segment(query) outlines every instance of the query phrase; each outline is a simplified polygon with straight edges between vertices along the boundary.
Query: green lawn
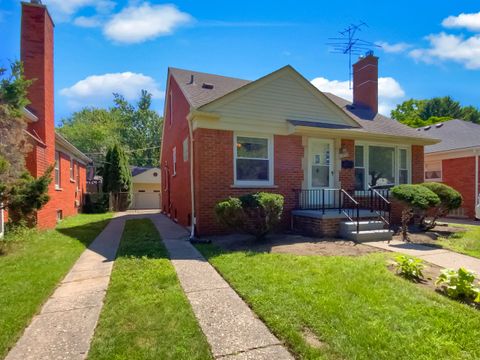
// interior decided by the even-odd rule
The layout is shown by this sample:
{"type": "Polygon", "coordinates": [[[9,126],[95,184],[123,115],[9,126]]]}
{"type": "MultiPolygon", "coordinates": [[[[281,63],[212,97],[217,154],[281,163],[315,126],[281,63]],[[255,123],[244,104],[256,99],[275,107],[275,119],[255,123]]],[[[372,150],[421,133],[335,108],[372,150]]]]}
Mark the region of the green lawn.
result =
{"type": "Polygon", "coordinates": [[[105,302],[95,334],[88,359],[143,359],[211,359],[209,346],[194,316],[190,305],[183,292],[157,231],[149,219],[128,220],[127,222],[115,263],[105,302]]]}
{"type": "Polygon", "coordinates": [[[437,242],[440,245],[445,248],[447,248],[457,252],[480,258],[480,226],[467,225],[457,224],[450,224],[453,225],[464,227],[468,229],[466,232],[458,233],[453,234],[447,238],[439,238],[437,242]]]}
{"type": "Polygon", "coordinates": [[[39,311],[42,305],[85,248],[107,224],[111,214],[82,215],[84,214],[63,220],[55,230],[43,231],[30,230],[20,235],[16,235],[12,247],[6,255],[0,256],[0,358],[2,358],[18,338],[35,313],[39,311]]]}
{"type": "Polygon", "coordinates": [[[480,359],[480,312],[465,305],[450,300],[428,289],[421,288],[398,277],[387,270],[386,262],[388,255],[379,253],[356,257],[297,256],[280,254],[237,252],[229,253],[223,252],[211,245],[198,245],[199,249],[230,283],[274,333],[285,342],[292,352],[302,359],[480,359]],[[313,347],[307,343],[303,335],[307,329],[316,336],[320,343],[313,347]]]}

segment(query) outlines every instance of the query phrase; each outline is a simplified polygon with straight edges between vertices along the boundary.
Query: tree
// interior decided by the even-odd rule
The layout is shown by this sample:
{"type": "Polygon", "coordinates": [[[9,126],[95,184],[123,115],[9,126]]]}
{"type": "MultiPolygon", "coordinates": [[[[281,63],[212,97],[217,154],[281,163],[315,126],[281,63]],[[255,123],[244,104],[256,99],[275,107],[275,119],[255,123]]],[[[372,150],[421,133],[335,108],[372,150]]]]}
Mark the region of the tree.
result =
{"type": "Polygon", "coordinates": [[[480,114],[479,110],[472,106],[468,106],[462,107],[460,103],[454,100],[449,96],[437,97],[425,100],[411,99],[405,101],[397,106],[391,113],[391,117],[396,120],[409,126],[414,128],[428,126],[440,122],[444,122],[453,119],[460,119],[477,123],[480,123],[480,114]]]}
{"type": "Polygon", "coordinates": [[[69,141],[82,151],[88,154],[98,163],[103,163],[107,149],[116,143],[120,143],[130,155],[131,165],[142,166],[159,166],[160,146],[163,119],[157,112],[151,109],[151,103],[152,95],[145,90],[142,90],[140,98],[135,107],[131,104],[120,94],[114,94],[114,104],[110,109],[90,108],[85,108],[62,120],[62,125],[57,129],[69,141]]]}
{"type": "Polygon", "coordinates": [[[62,120],[62,125],[57,129],[62,135],[83,152],[94,155],[92,157],[100,162],[103,162],[105,153],[108,148],[121,141],[120,130],[121,129],[119,120],[110,110],[94,108],[85,108],[77,112],[73,113],[71,117],[62,120]]]}
{"type": "Polygon", "coordinates": [[[459,102],[454,100],[449,96],[443,97],[436,97],[431,99],[427,101],[423,107],[420,112],[420,116],[423,120],[427,120],[433,117],[447,117],[453,119],[457,119],[462,117],[462,108],[459,102]]]}
{"type": "Polygon", "coordinates": [[[114,100],[115,106],[112,111],[119,119],[121,126],[121,131],[122,143],[126,145],[130,151],[130,157],[132,164],[139,166],[159,166],[160,146],[163,119],[159,116],[157,112],[151,109],[151,103],[152,95],[145,90],[141,90],[141,96],[136,107],[128,103],[122,95],[118,94],[114,94],[114,100]]]}
{"type": "Polygon", "coordinates": [[[128,157],[121,146],[119,144],[115,144],[112,148],[108,150],[102,175],[103,177],[103,188],[104,192],[111,193],[113,201],[113,206],[115,210],[124,210],[128,207],[131,197],[132,178],[128,157]]]}
{"type": "Polygon", "coordinates": [[[433,229],[436,225],[436,221],[438,218],[446,216],[451,210],[458,209],[461,205],[463,200],[461,194],[457,191],[449,186],[441,183],[433,182],[426,182],[421,185],[427,188],[433,192],[439,197],[440,201],[433,209],[432,215],[430,221],[427,220],[427,213],[425,212],[421,219],[421,225],[423,229],[428,230],[433,229]]]}
{"type": "MultiPolygon", "coordinates": [[[[8,209],[11,222],[15,225],[25,224],[30,225],[35,225],[33,214],[47,203],[49,199],[48,192],[48,187],[51,181],[51,175],[53,167],[49,167],[41,177],[37,178],[32,177],[25,169],[24,159],[30,148],[26,134],[27,123],[23,117],[22,111],[28,104],[27,94],[31,81],[26,80],[23,75],[23,67],[21,62],[15,62],[11,64],[10,75],[3,78],[0,82],[0,209],[8,209]]],[[[5,76],[5,70],[0,68],[0,76],[5,76]]]]}
{"type": "Polygon", "coordinates": [[[425,211],[430,208],[439,204],[440,200],[436,194],[424,186],[416,184],[402,184],[404,185],[399,185],[392,188],[392,193],[393,197],[402,202],[404,206],[401,217],[402,225],[402,237],[403,241],[409,241],[408,232],[408,226],[416,210],[425,211]]]}

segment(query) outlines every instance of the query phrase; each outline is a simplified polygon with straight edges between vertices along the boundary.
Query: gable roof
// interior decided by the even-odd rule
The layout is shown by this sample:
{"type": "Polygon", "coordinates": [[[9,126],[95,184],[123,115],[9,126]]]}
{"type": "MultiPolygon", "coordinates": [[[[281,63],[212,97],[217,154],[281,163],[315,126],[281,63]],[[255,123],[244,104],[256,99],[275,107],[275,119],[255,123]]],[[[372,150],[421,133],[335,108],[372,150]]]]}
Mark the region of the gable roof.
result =
{"type": "MultiPolygon", "coordinates": [[[[403,137],[409,137],[417,139],[434,141],[438,140],[426,134],[420,133],[416,130],[378,113],[375,114],[367,108],[353,107],[352,102],[327,92],[323,92],[319,90],[292,67],[288,65],[259,79],[252,81],[182,69],[174,68],[169,68],[169,72],[175,78],[183,93],[192,107],[197,109],[213,102],[240,89],[256,82],[288,67],[311,85],[311,87],[323,95],[344,112],[355,123],[359,124],[361,127],[352,127],[350,130],[366,133],[403,137]],[[210,89],[201,86],[205,83],[213,85],[210,89]],[[192,74],[194,81],[192,85],[191,81],[192,74]]],[[[319,126],[316,122],[307,123],[303,122],[303,126],[319,126]]],[[[297,119],[285,119],[293,124],[297,119]]]]}
{"type": "Polygon", "coordinates": [[[458,119],[452,120],[417,129],[417,132],[423,134],[427,134],[431,136],[443,140],[439,143],[425,147],[425,152],[428,153],[438,152],[462,149],[473,147],[480,147],[480,125],[470,122],[458,119]]]}
{"type": "Polygon", "coordinates": [[[190,105],[195,108],[198,108],[219,98],[251,82],[251,81],[231,77],[227,77],[195,71],[173,68],[169,68],[170,73],[174,77],[190,105]],[[208,89],[201,87],[204,83],[213,85],[213,89],[208,89]],[[190,84],[192,75],[194,82],[190,84]]]}
{"type": "Polygon", "coordinates": [[[156,169],[161,170],[157,167],[151,167],[143,166],[145,167],[135,166],[130,166],[132,175],[132,177],[134,177],[143,173],[147,171],[152,169],[156,169]]]}
{"type": "Polygon", "coordinates": [[[426,134],[420,133],[414,129],[395,120],[378,113],[373,113],[370,109],[363,107],[353,106],[352,102],[337,96],[331,93],[325,92],[323,93],[328,97],[348,115],[358,122],[362,128],[356,130],[371,133],[375,133],[384,135],[388,135],[406,137],[411,137],[416,138],[437,140],[433,137],[426,134]]]}

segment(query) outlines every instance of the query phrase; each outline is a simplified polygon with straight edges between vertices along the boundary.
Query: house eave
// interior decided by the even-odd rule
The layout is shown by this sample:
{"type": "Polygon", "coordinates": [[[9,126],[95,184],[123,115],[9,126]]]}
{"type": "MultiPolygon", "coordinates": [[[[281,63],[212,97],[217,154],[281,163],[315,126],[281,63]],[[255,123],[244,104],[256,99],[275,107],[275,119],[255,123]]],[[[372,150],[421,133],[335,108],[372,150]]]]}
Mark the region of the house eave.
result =
{"type": "Polygon", "coordinates": [[[55,133],[55,144],[57,148],[57,144],[58,145],[66,150],[73,155],[81,162],[85,165],[92,162],[93,161],[82,152],[69,142],[62,136],[56,132],[55,133]]]}

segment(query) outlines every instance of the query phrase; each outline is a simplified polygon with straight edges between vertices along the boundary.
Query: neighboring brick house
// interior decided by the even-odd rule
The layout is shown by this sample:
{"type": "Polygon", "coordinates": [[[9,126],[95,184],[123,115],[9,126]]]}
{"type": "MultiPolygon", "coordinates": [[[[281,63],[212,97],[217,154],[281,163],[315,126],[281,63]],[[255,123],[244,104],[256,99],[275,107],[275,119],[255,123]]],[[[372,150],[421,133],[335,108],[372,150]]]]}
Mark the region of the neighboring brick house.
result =
{"type": "Polygon", "coordinates": [[[476,217],[480,218],[480,214],[475,214],[475,207],[480,205],[479,193],[480,189],[479,183],[480,171],[479,159],[480,153],[480,125],[457,119],[417,129],[419,133],[429,135],[441,139],[441,143],[425,147],[425,177],[426,181],[435,181],[444,183],[458,190],[463,195],[463,204],[461,208],[451,213],[450,216],[462,217],[473,219],[476,217]]]}
{"type": "Polygon", "coordinates": [[[77,214],[81,207],[82,198],[86,188],[86,166],[91,160],[55,131],[54,115],[54,25],[46,6],[33,2],[22,2],[21,43],[21,59],[23,63],[25,78],[34,80],[28,91],[29,107],[23,112],[28,122],[27,133],[33,148],[26,158],[26,166],[29,172],[35,177],[41,176],[50,165],[54,166],[51,183],[49,189],[50,200],[36,215],[37,225],[41,228],[53,228],[61,218],[77,214]]]}
{"type": "Polygon", "coordinates": [[[290,224],[292,209],[322,206],[322,202],[332,209],[337,195],[344,197],[341,188],[353,196],[362,196],[369,186],[417,182],[423,182],[423,146],[439,142],[378,113],[378,58],[369,53],[354,65],[354,104],[331,94],[321,92],[289,65],[254,81],[249,81],[186,70],[170,68],[168,72],[161,159],[162,175],[162,210],[182,225],[190,226],[193,221],[198,235],[218,233],[224,231],[215,219],[214,205],[222,199],[256,191],[267,191],[284,194],[285,198],[284,225],[290,224]],[[331,195],[321,200],[318,196],[323,191],[331,195]]]}

